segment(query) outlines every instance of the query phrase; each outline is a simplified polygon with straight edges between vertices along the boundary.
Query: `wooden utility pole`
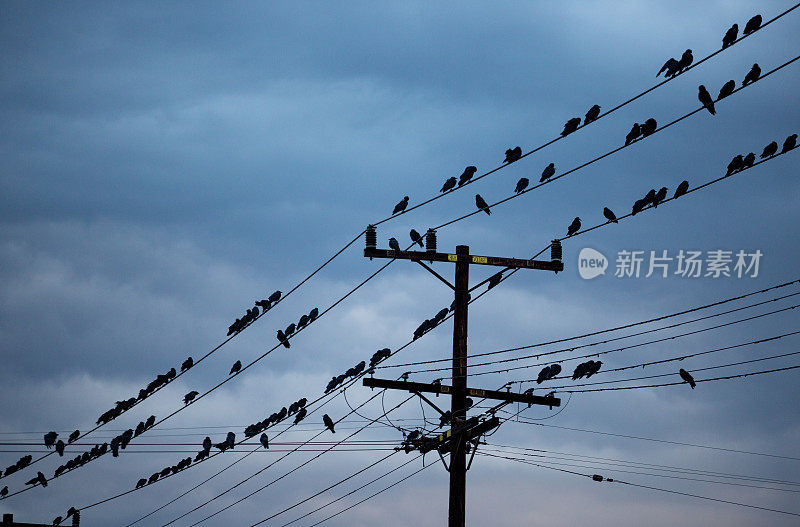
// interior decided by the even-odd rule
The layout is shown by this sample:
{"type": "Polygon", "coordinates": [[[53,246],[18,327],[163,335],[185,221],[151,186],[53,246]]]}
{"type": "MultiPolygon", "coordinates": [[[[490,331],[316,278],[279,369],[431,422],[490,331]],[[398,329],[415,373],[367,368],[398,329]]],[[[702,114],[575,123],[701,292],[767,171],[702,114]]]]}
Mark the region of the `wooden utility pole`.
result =
{"type": "Polygon", "coordinates": [[[550,261],[544,261],[469,255],[469,246],[457,245],[455,254],[440,253],[436,251],[435,231],[429,230],[426,236],[426,251],[401,251],[377,249],[376,245],[377,237],[373,226],[368,226],[366,233],[365,257],[376,258],[409,259],[419,264],[454,290],[453,319],[454,323],[453,338],[452,387],[436,384],[430,384],[369,378],[364,378],[364,386],[407,390],[418,395],[441,412],[436,406],[422,396],[420,392],[451,393],[451,427],[449,433],[438,437],[440,455],[444,446],[450,453],[450,466],[448,527],[465,527],[466,469],[466,449],[468,441],[500,424],[497,418],[478,424],[469,422],[467,415],[467,394],[508,402],[515,401],[551,406],[560,406],[560,399],[551,396],[547,397],[467,388],[467,339],[469,292],[469,264],[499,266],[507,268],[528,268],[558,272],[563,270],[560,244],[553,242],[550,261]],[[422,261],[455,262],[455,279],[452,285],[422,261]]]}

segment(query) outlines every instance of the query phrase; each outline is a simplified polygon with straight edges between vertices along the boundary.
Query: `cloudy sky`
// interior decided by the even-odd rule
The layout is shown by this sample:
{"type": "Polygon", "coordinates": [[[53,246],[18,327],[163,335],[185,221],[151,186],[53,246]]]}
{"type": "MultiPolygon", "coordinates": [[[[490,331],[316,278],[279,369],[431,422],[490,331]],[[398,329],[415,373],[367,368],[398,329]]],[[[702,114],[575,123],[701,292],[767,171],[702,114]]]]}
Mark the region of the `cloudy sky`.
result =
{"type": "MultiPolygon", "coordinates": [[[[190,356],[197,358],[224,340],[227,327],[259,298],[290,289],[408,194],[411,206],[437,194],[444,181],[474,164],[480,175],[502,164],[505,150],[518,145],[526,152],[558,136],[565,122],[597,103],[606,111],[654,85],[663,61],[691,47],[696,61],[718,49],[726,29],[760,12],[766,21],[795,2],[635,2],[398,4],[301,2],[219,3],[5,2],[0,15],[0,359],[0,469],[29,451],[38,458],[44,431],[89,430],[99,414],[190,356]]],[[[789,525],[794,516],[621,484],[597,483],[561,469],[798,514],[800,475],[798,369],[743,379],[656,388],[562,395],[562,411],[533,406],[501,426],[479,453],[517,457],[552,468],[477,455],[468,476],[468,524],[635,525],[789,525]]],[[[469,352],[480,353],[574,336],[664,315],[799,279],[798,149],[676,201],[564,242],[564,273],[521,271],[469,307],[469,352]],[[761,252],[757,276],[685,277],[675,273],[679,251],[761,252]],[[592,247],[607,258],[606,274],[587,281],[578,272],[578,253],[592,247]],[[614,276],[620,251],[644,251],[640,277],[614,276]],[[651,251],[672,258],[667,276],[646,276],[651,251]]],[[[217,390],[138,439],[118,458],[106,457],[0,504],[19,521],[42,522],[132,488],[136,481],[191,454],[207,434],[217,441],[301,397],[317,399],[330,379],[383,347],[402,347],[419,323],[453,301],[449,289],[412,262],[396,261],[293,340],[217,390]]],[[[517,199],[438,230],[440,251],[468,244],[473,254],[530,258],[579,216],[586,228],[603,222],[603,206],[622,215],[651,188],[699,185],[723,175],[730,159],[799,132],[800,61],[717,103],[716,117],[702,111],[634,145],[517,199]]],[[[457,192],[378,226],[380,247],[393,235],[407,246],[411,227],[421,232],[475,210],[476,192],[492,203],[510,195],[521,176],[536,181],[548,162],[561,174],[621,145],[632,124],[653,117],[661,126],[698,108],[697,87],[703,83],[714,96],[729,78],[739,84],[756,61],[765,73],[796,56],[800,48],[799,9],[699,66],[594,124],[457,192]]],[[[206,391],[225,378],[233,361],[248,363],[275,345],[275,333],[316,306],[324,310],[386,262],[363,258],[360,239],[271,312],[184,376],[104,428],[79,441],[88,449],[153,414],[164,416],[179,408],[186,391],[206,391]]],[[[618,368],[800,331],[796,310],[768,313],[798,304],[795,296],[696,323],[692,319],[796,293],[798,284],[644,328],[687,322],[679,327],[554,356],[569,374],[580,360],[564,360],[765,314],[760,318],[602,356],[603,369],[618,368]]],[[[447,474],[434,454],[427,456],[431,468],[327,522],[326,526],[444,524],[447,513],[447,474]]],[[[202,525],[251,525],[376,461],[390,450],[328,453],[202,525]]],[[[84,525],[127,525],[242,457],[244,446],[159,483],[83,512],[84,525]]],[[[795,337],[597,377],[599,381],[668,373],[667,377],[615,386],[680,381],[676,373],[800,351],[795,337]]],[[[250,457],[138,525],[164,525],[277,460],[279,445],[250,457]]],[[[297,467],[316,453],[296,453],[173,525],[191,525],[297,467]]],[[[392,424],[412,429],[435,412],[413,400],[355,437],[389,448],[403,439],[392,424]]],[[[341,496],[412,459],[403,452],[266,524],[280,525],[341,496]]],[[[452,349],[450,320],[389,360],[387,365],[446,358],[452,349]]],[[[474,373],[530,366],[473,377],[469,386],[488,388],[537,377],[541,359],[474,367],[474,373]]],[[[423,467],[416,461],[293,525],[311,525],[423,467]]],[[[336,441],[403,401],[408,394],[387,392],[338,425],[336,441]]],[[[797,355],[694,373],[697,380],[798,365],[797,355]]],[[[376,393],[358,384],[323,408],[337,420],[376,393]]],[[[54,455],[0,483],[15,493],[39,469],[49,476],[62,461],[54,455]]],[[[307,441],[321,428],[321,410],[275,442],[307,441]]],[[[440,364],[381,369],[377,376],[390,377],[440,364]]],[[[564,348],[564,344],[498,355],[509,359],[564,348]]],[[[414,372],[412,380],[428,382],[448,372],[414,372]]],[[[474,284],[494,271],[476,266],[469,271],[474,284]]],[[[440,263],[438,271],[452,278],[452,267],[440,263]]]]}

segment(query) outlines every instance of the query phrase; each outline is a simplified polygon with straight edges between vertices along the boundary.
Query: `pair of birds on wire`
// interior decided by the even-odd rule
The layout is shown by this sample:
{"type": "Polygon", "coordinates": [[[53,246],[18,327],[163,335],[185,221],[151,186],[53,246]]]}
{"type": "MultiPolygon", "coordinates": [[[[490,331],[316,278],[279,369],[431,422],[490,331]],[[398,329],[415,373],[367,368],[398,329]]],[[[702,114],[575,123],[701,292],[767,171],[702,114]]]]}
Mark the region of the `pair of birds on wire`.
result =
{"type": "MultiPolygon", "coordinates": [[[[701,103],[712,115],[716,114],[714,103],[715,101],[704,85],[698,86],[698,98],[701,103]]],[[[758,81],[761,74],[761,67],[755,62],[743,79],[742,86],[746,86],[751,83],[758,81]]],[[[736,87],[735,81],[731,79],[723,85],[717,97],[717,101],[722,99],[728,96],[734,92],[736,87]]]]}
{"type": "MultiPolygon", "coordinates": [[[[756,155],[753,151],[745,155],[740,154],[733,157],[727,167],[726,176],[749,168],[755,165],[756,155]]],[[[780,153],[783,154],[797,147],[797,134],[792,134],[785,139],[780,153]]],[[[773,141],[764,147],[760,158],[763,159],[776,155],[778,151],[778,145],[776,141],[773,141]]]]}
{"type": "MultiPolygon", "coordinates": [[[[581,125],[581,117],[573,117],[566,122],[560,135],[564,137],[576,131],[581,125]]],[[[601,107],[595,104],[587,112],[583,120],[583,124],[584,126],[596,120],[599,116],[601,107]]]]}
{"type": "Polygon", "coordinates": [[[626,136],[625,141],[626,146],[630,144],[635,140],[641,137],[647,137],[656,131],[657,127],[657,121],[653,118],[649,118],[641,124],[637,122],[634,123],[630,131],[626,136]]]}
{"type": "Polygon", "coordinates": [[[73,516],[73,525],[78,526],[80,523],[80,512],[74,507],[70,507],[67,512],[66,517],[58,516],[53,520],[52,525],[55,526],[59,526],[64,521],[73,516]]]}
{"type": "Polygon", "coordinates": [[[319,309],[315,307],[307,314],[302,315],[297,323],[291,323],[283,330],[277,330],[276,337],[283,346],[288,349],[291,347],[288,338],[290,336],[300,329],[315,321],[319,316],[319,309]]]}
{"type": "MultiPolygon", "coordinates": [[[[737,40],[739,27],[735,22],[726,32],[722,40],[722,50],[733,44],[737,40]]],[[[743,32],[743,36],[746,36],[756,31],[761,28],[762,20],[762,16],[759,13],[747,21],[743,32]]]]}
{"type": "Polygon", "coordinates": [[[227,336],[230,336],[241,331],[241,330],[254,321],[262,314],[267,312],[274,304],[280,300],[282,292],[276,289],[268,298],[256,301],[253,308],[248,308],[245,314],[241,318],[237,318],[228,328],[227,336]],[[259,308],[261,308],[262,312],[259,312],[259,308]]]}
{"type": "MultiPolygon", "coordinates": [[[[542,173],[540,178],[539,183],[543,183],[555,175],[556,171],[554,163],[549,163],[545,168],[542,173]]],[[[522,177],[517,183],[514,190],[515,194],[519,194],[525,190],[529,186],[530,182],[528,178],[522,177]]],[[[477,203],[477,197],[476,199],[476,204],[481,209],[481,205],[477,203]]]]}

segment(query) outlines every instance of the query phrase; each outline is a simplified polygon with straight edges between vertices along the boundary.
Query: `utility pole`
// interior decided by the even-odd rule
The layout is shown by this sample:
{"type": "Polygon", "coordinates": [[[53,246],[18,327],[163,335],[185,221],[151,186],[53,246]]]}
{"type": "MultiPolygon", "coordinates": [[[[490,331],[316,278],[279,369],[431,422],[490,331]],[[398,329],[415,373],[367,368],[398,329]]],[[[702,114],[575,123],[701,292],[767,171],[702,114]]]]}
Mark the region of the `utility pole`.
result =
{"type": "Polygon", "coordinates": [[[443,448],[450,451],[450,463],[448,527],[465,527],[466,472],[468,468],[466,460],[468,442],[492,428],[500,425],[496,417],[479,424],[467,419],[467,396],[471,395],[508,402],[514,401],[560,407],[560,399],[550,396],[535,396],[530,393],[523,394],[467,388],[467,338],[469,294],[469,264],[498,266],[508,268],[528,268],[558,272],[563,270],[560,242],[554,240],[551,245],[551,261],[544,261],[470,255],[468,245],[457,245],[455,254],[436,252],[436,233],[430,228],[425,237],[426,251],[401,251],[377,249],[377,236],[374,226],[369,225],[366,231],[365,257],[378,258],[407,259],[416,262],[454,290],[453,317],[454,324],[453,337],[452,386],[370,378],[363,378],[364,386],[407,390],[416,394],[442,414],[441,410],[420,393],[427,392],[451,394],[451,430],[436,440],[427,440],[421,443],[420,450],[425,451],[432,449],[431,444],[438,441],[440,456],[443,448]],[[422,261],[455,262],[455,279],[452,285],[422,261]]]}

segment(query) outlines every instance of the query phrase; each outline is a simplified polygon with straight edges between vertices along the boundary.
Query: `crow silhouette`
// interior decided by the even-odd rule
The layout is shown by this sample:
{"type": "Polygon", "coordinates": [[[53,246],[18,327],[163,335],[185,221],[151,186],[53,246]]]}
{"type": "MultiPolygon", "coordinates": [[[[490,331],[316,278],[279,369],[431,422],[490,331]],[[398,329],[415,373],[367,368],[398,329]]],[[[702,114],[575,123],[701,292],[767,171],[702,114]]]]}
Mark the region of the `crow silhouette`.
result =
{"type": "Polygon", "coordinates": [[[281,298],[282,292],[278,290],[277,290],[271,294],[269,298],[268,297],[269,302],[274,303],[278,301],[281,298]]]}
{"type": "Polygon", "coordinates": [[[600,111],[601,107],[595,104],[588,110],[585,116],[584,121],[584,125],[588,124],[594,121],[598,118],[600,111]]]}
{"type": "Polygon", "coordinates": [[[555,171],[554,163],[550,163],[543,171],[540,179],[540,183],[550,178],[555,174],[556,170],[555,171]]]}
{"type": "Polygon", "coordinates": [[[259,440],[261,445],[266,449],[269,449],[269,444],[268,437],[266,433],[262,433],[259,440]]]}
{"type": "Polygon", "coordinates": [[[720,91],[717,100],[722,99],[730,95],[735,89],[735,80],[730,80],[724,84],[720,91]]]}
{"type": "Polygon", "coordinates": [[[401,252],[401,250],[398,242],[396,238],[392,237],[389,240],[388,244],[391,249],[397,252],[401,252]]]}
{"type": "Polygon", "coordinates": [[[287,338],[283,332],[284,331],[278,330],[277,331],[277,338],[282,345],[288,349],[289,347],[290,349],[290,344],[287,338]]]}
{"type": "Polygon", "coordinates": [[[502,271],[501,271],[489,277],[488,285],[488,289],[491,289],[497,285],[502,281],[503,276],[502,271]]]}
{"type": "Polygon", "coordinates": [[[709,112],[713,115],[716,113],[713,100],[711,96],[703,84],[698,87],[698,99],[709,112]]]}
{"type": "Polygon", "coordinates": [[[655,132],[657,128],[657,121],[653,118],[648,118],[640,127],[641,135],[644,137],[648,136],[655,132]]]}
{"type": "Polygon", "coordinates": [[[696,385],[696,383],[692,375],[688,372],[682,368],[679,370],[679,374],[682,379],[689,384],[692,389],[694,389],[696,385]]]}
{"type": "Polygon", "coordinates": [[[504,162],[508,163],[512,163],[520,159],[522,155],[521,147],[517,146],[512,149],[507,149],[505,153],[505,158],[504,162]]]}
{"type": "Polygon", "coordinates": [[[752,152],[749,152],[743,159],[742,165],[742,169],[752,167],[754,164],[756,155],[752,152]]]}
{"type": "Polygon", "coordinates": [[[445,182],[443,186],[440,191],[440,192],[444,193],[449,191],[456,187],[457,181],[455,177],[449,177],[445,182]]]}
{"type": "Polygon", "coordinates": [[[44,435],[44,445],[49,449],[53,447],[55,443],[58,433],[52,431],[45,434],[44,435]]]}
{"type": "Polygon", "coordinates": [[[743,155],[737,155],[732,159],[727,168],[726,177],[737,171],[741,169],[743,164],[743,155]]]}
{"type": "Polygon", "coordinates": [[[69,435],[68,439],[68,443],[72,443],[80,437],[80,432],[79,430],[75,430],[69,435]]]}
{"type": "Polygon", "coordinates": [[[334,423],[328,414],[324,414],[323,417],[323,422],[326,428],[330,430],[333,434],[334,432],[335,434],[334,423]]]}
{"type": "Polygon", "coordinates": [[[732,27],[728,29],[724,36],[722,40],[722,50],[728,47],[736,41],[738,34],[738,24],[734,23],[732,27]]]}
{"type": "Polygon", "coordinates": [[[564,126],[562,133],[561,131],[561,136],[565,136],[575,131],[581,124],[581,120],[578,116],[567,121],[564,126]]]}
{"type": "Polygon", "coordinates": [[[411,229],[410,234],[411,241],[418,244],[422,249],[423,245],[423,239],[421,235],[415,229],[411,229]]]}
{"type": "Polygon", "coordinates": [[[674,58],[669,58],[664,64],[659,71],[656,76],[658,77],[663,72],[667,78],[671,77],[677,74],[680,69],[680,65],[679,61],[674,58]]]}
{"type": "Polygon", "coordinates": [[[782,148],[781,153],[785,153],[795,148],[797,140],[797,134],[793,134],[788,136],[784,142],[782,148]]]}
{"type": "Polygon", "coordinates": [[[686,194],[689,188],[689,184],[688,181],[684,180],[678,186],[674,195],[674,198],[677,198],[686,194]]]}
{"type": "Polygon", "coordinates": [[[771,156],[776,153],[778,149],[778,145],[776,141],[773,141],[766,146],[765,146],[762,153],[759,158],[763,159],[771,156]]]}
{"type": "Polygon", "coordinates": [[[641,134],[641,129],[639,123],[634,123],[630,131],[626,136],[625,141],[625,145],[629,145],[633,141],[638,138],[641,134]]]}
{"type": "Polygon", "coordinates": [[[459,187],[465,184],[473,177],[477,170],[477,167],[473,166],[467,166],[459,178],[458,185],[459,187]]]}
{"type": "Polygon", "coordinates": [[[185,395],[183,400],[185,405],[186,404],[187,404],[195,399],[195,397],[200,394],[199,393],[198,391],[191,391],[185,395]]]}
{"type": "Polygon", "coordinates": [[[760,29],[762,21],[762,15],[758,14],[754,16],[747,22],[743,31],[743,35],[748,35],[760,29]]]}
{"type": "Polygon", "coordinates": [[[567,236],[571,236],[580,230],[581,226],[581,221],[579,217],[576,217],[573,221],[568,228],[567,236]]]}
{"type": "Polygon", "coordinates": [[[529,184],[529,182],[528,178],[522,177],[517,183],[515,189],[515,193],[518,194],[524,190],[526,189],[529,184]]]}
{"type": "Polygon", "coordinates": [[[687,49],[682,55],[678,65],[679,69],[676,75],[680,73],[686,69],[692,64],[693,60],[692,49],[687,49]]]}
{"type": "Polygon", "coordinates": [[[183,372],[191,368],[194,364],[194,362],[191,356],[190,356],[182,363],[181,368],[181,372],[183,372]]]}
{"type": "Polygon", "coordinates": [[[484,211],[487,215],[491,215],[491,212],[489,207],[485,200],[479,195],[481,194],[476,194],[475,201],[476,201],[476,205],[479,209],[484,211]]]}
{"type": "Polygon", "coordinates": [[[409,201],[409,197],[406,196],[394,207],[392,215],[405,211],[409,201]]]}
{"type": "Polygon", "coordinates": [[[752,66],[751,70],[747,73],[742,83],[743,87],[749,84],[757,81],[760,77],[761,69],[757,63],[752,66]]]}
{"type": "Polygon", "coordinates": [[[236,373],[240,371],[242,367],[242,364],[240,360],[237,360],[233,365],[230,370],[229,375],[236,373]]]}
{"type": "Polygon", "coordinates": [[[615,223],[619,223],[616,216],[613,211],[611,211],[608,207],[604,207],[603,214],[605,218],[611,222],[615,223]]]}

